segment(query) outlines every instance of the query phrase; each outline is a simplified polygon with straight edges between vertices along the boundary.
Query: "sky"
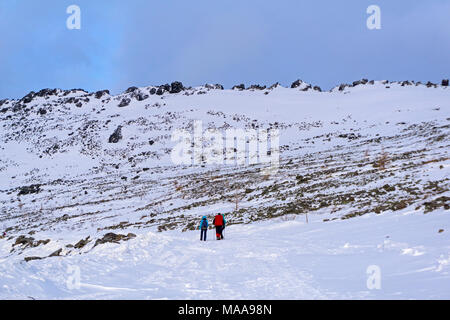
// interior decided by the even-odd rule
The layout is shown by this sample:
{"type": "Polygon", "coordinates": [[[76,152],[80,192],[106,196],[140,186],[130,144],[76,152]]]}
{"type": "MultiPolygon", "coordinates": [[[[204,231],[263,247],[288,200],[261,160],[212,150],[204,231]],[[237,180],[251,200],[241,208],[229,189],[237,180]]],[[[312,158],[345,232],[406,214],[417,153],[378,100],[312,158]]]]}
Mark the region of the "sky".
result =
{"type": "Polygon", "coordinates": [[[439,82],[450,77],[450,0],[340,0],[245,0],[209,1],[203,0],[94,0],[0,0],[0,98],[20,98],[29,92],[47,88],[81,88],[91,92],[106,89],[116,95],[131,86],[147,86],[182,81],[185,86],[195,86],[207,83],[221,83],[226,89],[243,82],[246,86],[254,84],[269,85],[278,82],[286,87],[298,78],[327,90],[337,85],[363,78],[378,80],[407,80],[439,82]],[[378,5],[381,11],[381,29],[369,30],[365,21],[371,16],[366,11],[369,5],[378,5]],[[77,5],[81,12],[81,29],[67,29],[66,22],[70,15],[66,11],[70,5],[77,5]]]}

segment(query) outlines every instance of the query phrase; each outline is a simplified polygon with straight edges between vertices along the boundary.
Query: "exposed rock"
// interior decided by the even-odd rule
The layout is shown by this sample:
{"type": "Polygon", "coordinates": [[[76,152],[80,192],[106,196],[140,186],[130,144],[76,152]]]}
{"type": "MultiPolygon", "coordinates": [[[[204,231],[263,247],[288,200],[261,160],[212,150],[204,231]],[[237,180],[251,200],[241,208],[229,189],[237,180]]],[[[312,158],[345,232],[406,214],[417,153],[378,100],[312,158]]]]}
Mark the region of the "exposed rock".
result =
{"type": "Polygon", "coordinates": [[[131,93],[137,90],[138,90],[138,88],[134,86],[130,87],[124,92],[127,93],[131,93]]]}
{"type": "Polygon", "coordinates": [[[168,92],[171,90],[171,86],[169,84],[166,84],[162,85],[159,87],[168,92]]]}
{"type": "Polygon", "coordinates": [[[41,115],[45,115],[47,112],[48,111],[42,108],[40,108],[37,113],[41,115]]]}
{"type": "Polygon", "coordinates": [[[53,89],[45,88],[47,89],[43,89],[36,93],[35,95],[39,97],[43,97],[47,96],[56,95],[58,94],[58,89],[53,89]]]}
{"type": "Polygon", "coordinates": [[[312,88],[312,87],[310,84],[306,86],[306,87],[302,89],[300,90],[305,92],[312,88]]]}
{"type": "Polygon", "coordinates": [[[144,94],[140,92],[141,93],[139,93],[135,96],[138,101],[142,101],[148,98],[150,96],[146,94],[144,94]]]}
{"type": "Polygon", "coordinates": [[[450,209],[450,197],[444,196],[442,196],[435,199],[424,203],[425,208],[424,213],[427,213],[443,207],[445,211],[450,209]]]}
{"type": "Polygon", "coordinates": [[[45,245],[50,242],[50,239],[45,239],[47,240],[40,240],[36,241],[33,245],[33,247],[36,247],[42,244],[45,245]]]}
{"type": "Polygon", "coordinates": [[[71,98],[67,98],[65,101],[65,103],[73,103],[78,102],[78,99],[75,99],[75,97],[69,97],[71,98]]]}
{"type": "Polygon", "coordinates": [[[267,89],[271,90],[276,88],[280,85],[279,82],[277,82],[273,84],[267,89]]]}
{"type": "Polygon", "coordinates": [[[448,86],[449,84],[449,79],[443,79],[441,85],[444,86],[448,86]]]}
{"type": "Polygon", "coordinates": [[[257,84],[258,85],[252,85],[247,89],[262,90],[266,89],[266,86],[261,86],[257,84]]]}
{"type": "Polygon", "coordinates": [[[118,106],[119,107],[123,107],[128,106],[131,101],[131,99],[127,98],[123,98],[118,106]]]}
{"type": "Polygon", "coordinates": [[[401,84],[401,86],[407,86],[412,85],[412,83],[408,81],[403,81],[401,84]]]}
{"type": "Polygon", "coordinates": [[[41,257],[33,256],[29,257],[25,257],[24,260],[27,262],[34,260],[38,260],[42,259],[41,257]]]}
{"type": "Polygon", "coordinates": [[[90,242],[90,237],[89,235],[86,239],[82,239],[73,246],[77,249],[81,249],[82,248],[90,242]]]}
{"type": "Polygon", "coordinates": [[[245,90],[245,85],[243,84],[238,84],[240,85],[236,85],[232,87],[232,90],[245,90]]]}
{"type": "Polygon", "coordinates": [[[156,90],[157,92],[156,88],[152,87],[154,88],[151,88],[149,92],[151,94],[149,95],[153,95],[156,94],[156,90]]]}
{"type": "Polygon", "coordinates": [[[119,243],[120,240],[126,241],[132,238],[136,237],[136,235],[131,233],[128,233],[128,235],[124,235],[111,233],[108,233],[104,235],[102,239],[98,239],[95,244],[94,247],[100,244],[109,243],[107,242],[114,243],[119,243]]]}
{"type": "Polygon", "coordinates": [[[302,86],[300,85],[304,82],[303,81],[299,79],[295,81],[291,84],[291,88],[296,88],[300,86],[302,86]]]}
{"type": "Polygon", "coordinates": [[[354,133],[349,133],[347,134],[341,134],[337,136],[340,138],[346,138],[350,140],[358,139],[360,136],[361,135],[357,135],[354,133]]]}
{"type": "Polygon", "coordinates": [[[41,185],[39,184],[33,184],[35,185],[25,186],[21,187],[19,191],[18,196],[31,194],[34,193],[38,193],[42,190],[40,190],[41,185]]]}
{"type": "Polygon", "coordinates": [[[178,93],[185,89],[184,88],[182,83],[178,81],[176,81],[171,83],[170,91],[169,92],[173,94],[174,93],[178,93]]]}
{"type": "Polygon", "coordinates": [[[44,245],[50,242],[50,239],[34,241],[35,239],[32,237],[27,237],[23,235],[17,237],[15,243],[11,246],[21,245],[25,247],[23,248],[32,247],[36,247],[42,244],[44,245]]]}
{"type": "Polygon", "coordinates": [[[15,105],[14,103],[12,110],[13,112],[17,112],[23,109],[23,107],[20,103],[16,103],[15,105]]]}
{"type": "Polygon", "coordinates": [[[103,95],[108,94],[108,95],[110,94],[109,90],[101,90],[103,91],[98,91],[95,93],[95,97],[96,99],[100,99],[103,95]]]}
{"type": "Polygon", "coordinates": [[[322,92],[321,88],[319,86],[315,86],[314,85],[313,90],[317,91],[322,92]]]}
{"type": "Polygon", "coordinates": [[[363,85],[368,83],[368,80],[366,79],[360,79],[362,80],[354,81],[352,84],[353,88],[354,87],[362,84],[363,85]]]}
{"type": "Polygon", "coordinates": [[[32,247],[34,242],[34,238],[32,237],[27,237],[23,235],[17,237],[15,242],[13,245],[13,247],[17,245],[22,245],[26,247],[32,247]]]}
{"type": "Polygon", "coordinates": [[[160,88],[158,88],[156,92],[156,95],[163,95],[164,91],[164,89],[160,88]]]}
{"type": "Polygon", "coordinates": [[[29,93],[20,100],[25,104],[30,103],[33,99],[35,95],[35,93],[36,92],[32,91],[29,93]]]}
{"type": "Polygon", "coordinates": [[[122,138],[121,130],[122,126],[120,124],[109,138],[108,142],[111,143],[115,143],[119,142],[122,138]]]}
{"type": "Polygon", "coordinates": [[[204,87],[208,89],[213,89],[222,90],[225,88],[220,84],[213,84],[215,85],[209,84],[205,84],[204,87]]]}
{"type": "Polygon", "coordinates": [[[61,248],[57,250],[48,256],[51,257],[60,256],[61,252],[62,252],[62,248],[61,248]]]}

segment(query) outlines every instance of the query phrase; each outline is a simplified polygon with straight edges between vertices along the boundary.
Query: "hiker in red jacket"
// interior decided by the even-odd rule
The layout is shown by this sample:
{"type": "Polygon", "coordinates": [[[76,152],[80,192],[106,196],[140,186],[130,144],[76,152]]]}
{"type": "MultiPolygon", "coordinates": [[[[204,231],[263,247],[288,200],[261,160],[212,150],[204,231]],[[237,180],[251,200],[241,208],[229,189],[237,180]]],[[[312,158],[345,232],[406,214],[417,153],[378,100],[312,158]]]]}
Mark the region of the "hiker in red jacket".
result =
{"type": "Polygon", "coordinates": [[[213,222],[216,228],[216,239],[219,240],[223,239],[223,235],[222,232],[225,227],[225,223],[226,223],[225,219],[222,214],[217,214],[214,219],[213,222]]]}

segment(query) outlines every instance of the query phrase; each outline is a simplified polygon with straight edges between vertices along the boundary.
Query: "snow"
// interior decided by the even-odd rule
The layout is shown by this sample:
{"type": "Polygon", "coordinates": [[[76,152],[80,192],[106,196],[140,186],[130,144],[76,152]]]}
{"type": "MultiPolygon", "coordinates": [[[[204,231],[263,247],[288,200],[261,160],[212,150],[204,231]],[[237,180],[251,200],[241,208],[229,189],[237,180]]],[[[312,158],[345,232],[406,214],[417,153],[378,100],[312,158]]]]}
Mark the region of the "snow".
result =
{"type": "MultiPolygon", "coordinates": [[[[63,100],[63,95],[32,99],[29,113],[8,111],[1,115],[0,140],[0,232],[8,228],[7,237],[0,239],[0,299],[450,299],[449,150],[450,92],[447,87],[404,86],[377,81],[372,85],[360,85],[330,92],[301,91],[307,84],[295,89],[280,87],[263,90],[210,90],[200,87],[178,94],[152,95],[140,102],[128,94],[91,99],[79,108],[63,100]],[[281,157],[278,174],[265,178],[259,173],[265,166],[176,166],[170,161],[171,135],[176,128],[189,129],[195,120],[201,120],[204,128],[247,128],[255,122],[261,128],[269,128],[277,122],[280,128],[281,157]],[[199,242],[199,231],[190,231],[189,224],[197,225],[204,214],[210,219],[218,212],[224,213],[230,224],[225,231],[225,241],[215,241],[212,229],[206,242],[199,242]],[[136,237],[126,241],[94,245],[107,231],[121,234],[134,233],[136,237]],[[20,235],[32,236],[37,240],[51,239],[47,244],[27,248],[13,245],[20,235]],[[389,153],[390,161],[384,171],[373,166],[383,149],[389,153]],[[36,183],[42,184],[42,192],[19,196],[19,188],[36,183]],[[121,124],[123,139],[116,144],[107,143],[109,136],[121,124]],[[380,270],[380,288],[371,288],[368,282],[374,279],[371,270],[380,270]],[[90,242],[80,250],[70,246],[89,236],[90,242]],[[447,203],[427,212],[426,204],[438,205],[439,196],[447,203]],[[119,109],[118,104],[125,97],[131,97],[130,105],[119,109]],[[407,203],[398,210],[382,205],[407,203]],[[234,199],[237,195],[243,196],[236,211],[234,199]],[[39,116],[35,111],[42,107],[49,111],[39,116]],[[47,257],[61,248],[61,256],[47,257]],[[358,138],[350,139],[341,134],[353,134],[358,138]],[[43,258],[26,262],[25,257],[43,258]],[[334,201],[354,197],[355,201],[334,201]],[[309,178],[300,183],[297,176],[309,178]]],[[[67,97],[86,97],[85,91],[70,92],[67,97]]],[[[151,87],[140,87],[140,92],[147,93],[151,87]]]]}
{"type": "MultiPolygon", "coordinates": [[[[449,211],[432,212],[432,217],[416,212],[408,213],[373,214],[344,221],[334,221],[326,223],[311,217],[308,224],[299,215],[293,220],[284,221],[280,219],[246,225],[232,225],[225,229],[225,241],[213,240],[213,230],[209,230],[207,242],[199,242],[199,232],[146,232],[127,242],[99,246],[82,255],[57,257],[27,262],[21,261],[19,257],[1,260],[0,269],[1,284],[0,299],[143,299],[450,299],[450,270],[449,211]],[[381,269],[381,289],[371,289],[367,287],[367,268],[374,265],[381,269]],[[73,273],[69,268],[80,268],[80,288],[71,288],[68,282],[73,273]],[[438,229],[444,229],[444,233],[438,233],[438,229]]],[[[8,249],[3,244],[2,253],[8,249]]]]}

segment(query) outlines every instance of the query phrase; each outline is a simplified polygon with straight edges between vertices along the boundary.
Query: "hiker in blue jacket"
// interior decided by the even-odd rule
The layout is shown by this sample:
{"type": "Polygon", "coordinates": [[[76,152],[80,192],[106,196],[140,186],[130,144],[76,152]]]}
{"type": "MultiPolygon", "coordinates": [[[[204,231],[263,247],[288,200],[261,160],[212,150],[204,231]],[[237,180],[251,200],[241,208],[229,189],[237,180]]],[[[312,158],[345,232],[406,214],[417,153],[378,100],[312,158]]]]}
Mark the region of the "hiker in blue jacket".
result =
{"type": "Polygon", "coordinates": [[[201,230],[200,241],[206,241],[208,225],[207,217],[205,216],[204,215],[200,223],[199,228],[201,230]]]}

